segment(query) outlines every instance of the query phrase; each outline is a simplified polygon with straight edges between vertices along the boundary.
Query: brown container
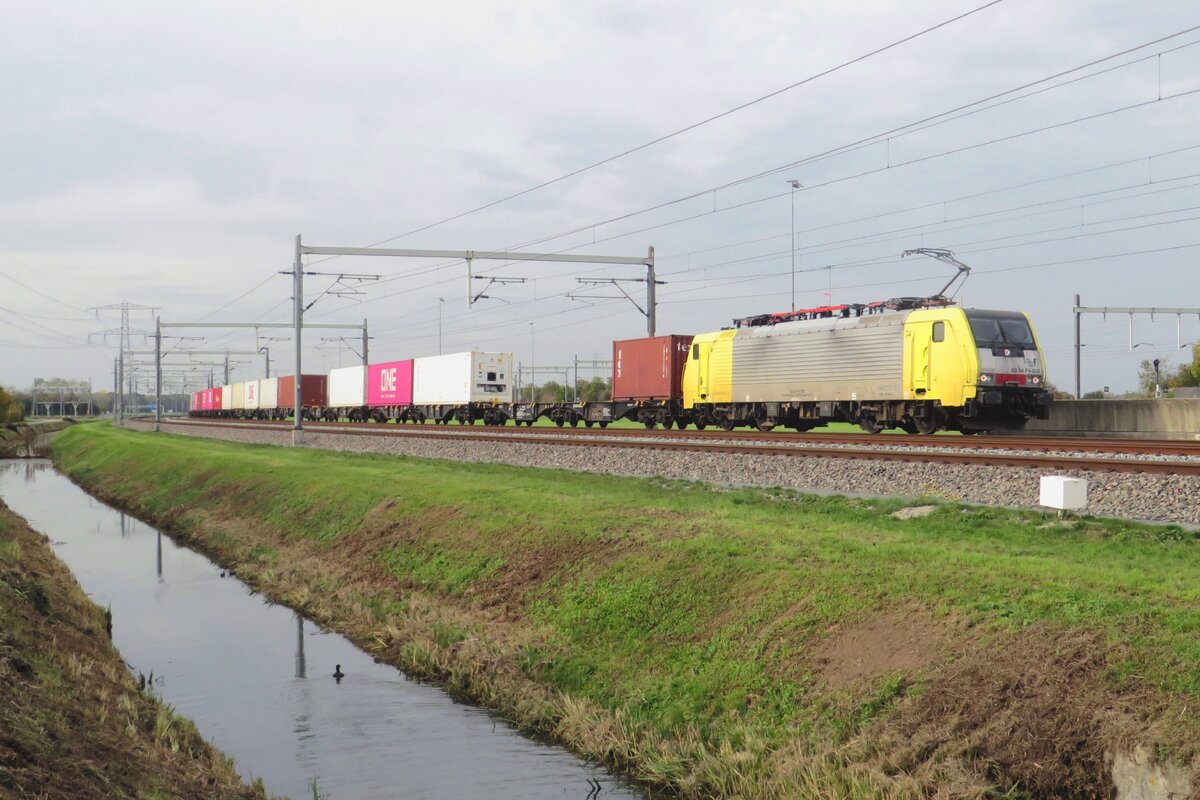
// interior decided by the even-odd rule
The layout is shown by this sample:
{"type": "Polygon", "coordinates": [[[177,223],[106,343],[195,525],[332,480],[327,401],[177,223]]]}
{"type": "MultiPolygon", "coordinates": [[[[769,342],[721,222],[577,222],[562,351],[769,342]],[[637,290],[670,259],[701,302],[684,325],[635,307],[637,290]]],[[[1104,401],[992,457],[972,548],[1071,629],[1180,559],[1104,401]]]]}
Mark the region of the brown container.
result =
{"type": "Polygon", "coordinates": [[[655,337],[617,341],[613,342],[613,366],[612,399],[618,401],[672,400],[682,398],[682,375],[693,337],[689,335],[666,335],[655,337]]]}
{"type": "MultiPolygon", "coordinates": [[[[307,374],[302,376],[301,389],[301,402],[303,407],[320,407],[326,405],[326,375],[313,375],[307,374]]],[[[295,384],[294,376],[279,376],[278,383],[278,409],[292,409],[294,404],[295,384]]]]}

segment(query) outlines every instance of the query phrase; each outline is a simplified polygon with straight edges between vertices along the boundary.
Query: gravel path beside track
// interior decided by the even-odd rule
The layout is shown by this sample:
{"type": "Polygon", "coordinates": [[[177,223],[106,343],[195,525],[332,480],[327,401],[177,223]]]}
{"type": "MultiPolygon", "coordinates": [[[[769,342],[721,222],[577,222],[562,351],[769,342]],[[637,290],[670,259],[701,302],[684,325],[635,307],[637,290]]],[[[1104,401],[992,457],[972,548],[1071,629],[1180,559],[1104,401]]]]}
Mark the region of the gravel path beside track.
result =
{"type": "MultiPolygon", "coordinates": [[[[304,446],[351,452],[365,452],[564,469],[608,474],[702,481],[723,485],[780,486],[821,493],[929,497],[988,505],[1037,508],[1041,474],[1069,475],[1088,479],[1089,511],[1093,515],[1200,525],[1200,477],[1127,473],[1095,473],[1079,470],[1044,472],[1034,469],[822,458],[756,457],[741,455],[640,450],[633,453],[621,449],[383,436],[345,436],[314,431],[304,432],[304,446]]],[[[164,421],[162,431],[247,443],[291,445],[292,431],[206,427],[164,421]]],[[[126,426],[139,430],[153,430],[153,422],[129,421],[126,426]]]]}

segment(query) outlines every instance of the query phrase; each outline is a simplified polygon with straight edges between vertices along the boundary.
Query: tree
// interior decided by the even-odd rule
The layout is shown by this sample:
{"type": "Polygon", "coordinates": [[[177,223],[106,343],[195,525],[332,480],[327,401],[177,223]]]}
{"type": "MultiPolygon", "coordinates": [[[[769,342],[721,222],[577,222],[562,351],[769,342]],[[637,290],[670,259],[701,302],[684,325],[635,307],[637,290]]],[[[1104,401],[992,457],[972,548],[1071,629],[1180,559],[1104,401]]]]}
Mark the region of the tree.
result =
{"type": "Polygon", "coordinates": [[[22,404],[9,392],[0,387],[0,423],[7,422],[16,422],[22,420],[24,415],[22,404]]]}
{"type": "Polygon", "coordinates": [[[581,402],[599,402],[611,399],[611,379],[599,377],[577,381],[577,396],[581,402]]]}
{"type": "Polygon", "coordinates": [[[1101,400],[1105,399],[1105,393],[1101,390],[1093,390],[1083,394],[1082,399],[1085,400],[1101,400]]]}
{"type": "Polygon", "coordinates": [[[1074,394],[1061,389],[1052,383],[1046,382],[1044,385],[1045,390],[1049,392],[1051,396],[1054,400],[1074,400],[1075,398],[1074,394]]]}
{"type": "Polygon", "coordinates": [[[1165,359],[1143,359],[1139,365],[1138,376],[1138,384],[1142,393],[1153,397],[1156,393],[1156,386],[1166,386],[1169,373],[1169,362],[1165,359]]]}
{"type": "Polygon", "coordinates": [[[1200,386],[1200,344],[1193,344],[1192,349],[1192,359],[1190,364],[1184,364],[1164,382],[1171,387],[1191,387],[1200,386]]]}
{"type": "Polygon", "coordinates": [[[537,387],[536,395],[537,399],[536,402],[565,402],[566,392],[566,387],[556,381],[549,381],[537,387]]]}

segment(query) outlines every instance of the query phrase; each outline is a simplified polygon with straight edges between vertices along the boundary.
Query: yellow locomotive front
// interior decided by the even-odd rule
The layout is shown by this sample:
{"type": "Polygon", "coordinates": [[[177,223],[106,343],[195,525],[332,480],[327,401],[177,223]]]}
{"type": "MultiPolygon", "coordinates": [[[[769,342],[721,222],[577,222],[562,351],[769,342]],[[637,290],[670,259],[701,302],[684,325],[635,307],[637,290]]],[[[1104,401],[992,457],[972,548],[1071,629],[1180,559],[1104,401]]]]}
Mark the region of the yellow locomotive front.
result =
{"type": "Polygon", "coordinates": [[[946,307],[914,310],[905,323],[905,399],[925,403],[926,424],[972,432],[1003,426],[1018,426],[1030,417],[1046,418],[1051,398],[1045,387],[1044,358],[1028,316],[1020,312],[946,307]]]}

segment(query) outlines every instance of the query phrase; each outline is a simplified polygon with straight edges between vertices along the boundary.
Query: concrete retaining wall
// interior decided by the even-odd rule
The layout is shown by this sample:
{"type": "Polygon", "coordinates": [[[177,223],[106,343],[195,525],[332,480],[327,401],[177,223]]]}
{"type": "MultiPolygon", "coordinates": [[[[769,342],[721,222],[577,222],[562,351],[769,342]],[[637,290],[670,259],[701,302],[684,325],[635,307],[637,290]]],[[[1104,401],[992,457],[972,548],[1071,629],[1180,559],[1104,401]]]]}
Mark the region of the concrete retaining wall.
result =
{"type": "Polygon", "coordinates": [[[1144,400],[1075,400],[1055,401],[1051,406],[1048,420],[1030,420],[1025,427],[1024,432],[1069,436],[1116,435],[1138,438],[1200,439],[1200,399],[1148,399],[1144,400]]]}

